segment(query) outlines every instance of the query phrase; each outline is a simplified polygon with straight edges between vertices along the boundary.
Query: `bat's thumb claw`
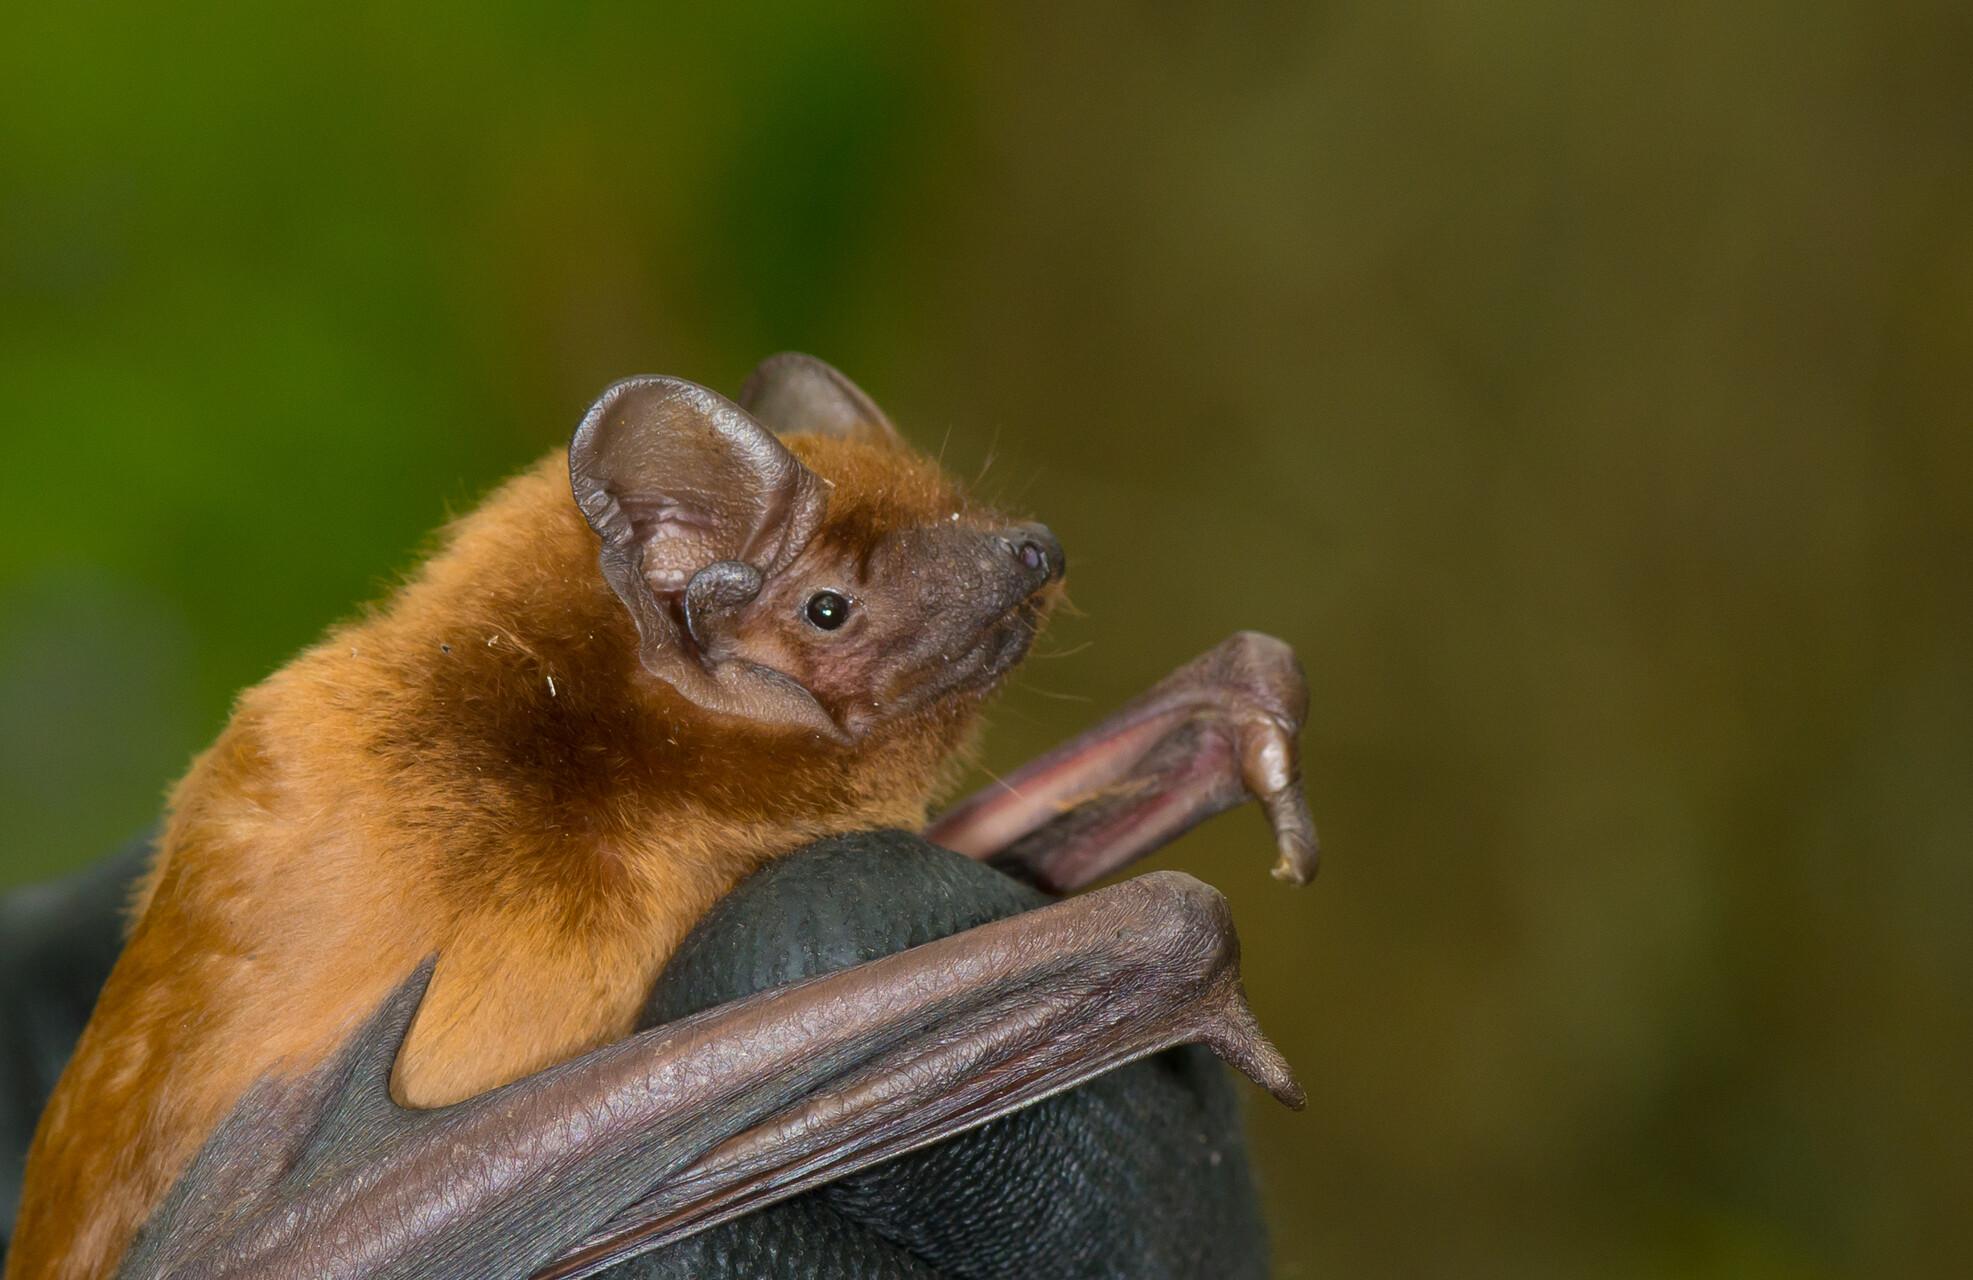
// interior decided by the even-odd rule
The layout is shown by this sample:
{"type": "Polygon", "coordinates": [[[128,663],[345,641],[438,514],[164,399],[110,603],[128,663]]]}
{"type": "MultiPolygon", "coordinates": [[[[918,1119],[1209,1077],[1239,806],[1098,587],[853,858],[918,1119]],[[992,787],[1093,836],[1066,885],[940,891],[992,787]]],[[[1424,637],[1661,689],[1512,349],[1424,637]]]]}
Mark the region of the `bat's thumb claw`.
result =
{"type": "Polygon", "coordinates": [[[1308,885],[1320,867],[1320,841],[1301,786],[1297,785],[1262,800],[1275,831],[1278,854],[1271,871],[1274,878],[1296,886],[1308,885]]]}
{"type": "Polygon", "coordinates": [[[1235,1067],[1291,1109],[1300,1110],[1306,1105],[1306,1094],[1286,1059],[1264,1034],[1236,984],[1230,988],[1202,1038],[1219,1057],[1235,1067]]]}

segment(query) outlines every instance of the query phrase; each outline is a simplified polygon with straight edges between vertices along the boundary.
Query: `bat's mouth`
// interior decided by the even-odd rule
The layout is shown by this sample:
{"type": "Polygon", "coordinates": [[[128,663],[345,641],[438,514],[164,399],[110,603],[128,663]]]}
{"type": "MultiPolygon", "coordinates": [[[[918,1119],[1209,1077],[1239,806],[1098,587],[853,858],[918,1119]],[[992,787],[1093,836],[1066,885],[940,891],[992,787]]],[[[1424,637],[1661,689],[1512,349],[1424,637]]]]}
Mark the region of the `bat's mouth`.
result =
{"type": "Polygon", "coordinates": [[[1002,613],[984,625],[977,641],[966,652],[930,671],[927,680],[911,693],[912,699],[922,702],[970,692],[983,695],[992,691],[1007,673],[1026,657],[1060,591],[1052,582],[1009,605],[1002,613]]]}
{"type": "Polygon", "coordinates": [[[978,647],[983,654],[978,678],[985,683],[995,682],[1025,658],[1045,618],[1047,609],[1032,596],[1007,611],[982,639],[978,647]]]}
{"type": "Polygon", "coordinates": [[[929,661],[919,662],[892,691],[888,700],[892,708],[919,708],[945,701],[958,701],[988,695],[1011,669],[1022,662],[1061,591],[1053,580],[1035,588],[977,626],[976,638],[963,649],[942,651],[929,661]]]}

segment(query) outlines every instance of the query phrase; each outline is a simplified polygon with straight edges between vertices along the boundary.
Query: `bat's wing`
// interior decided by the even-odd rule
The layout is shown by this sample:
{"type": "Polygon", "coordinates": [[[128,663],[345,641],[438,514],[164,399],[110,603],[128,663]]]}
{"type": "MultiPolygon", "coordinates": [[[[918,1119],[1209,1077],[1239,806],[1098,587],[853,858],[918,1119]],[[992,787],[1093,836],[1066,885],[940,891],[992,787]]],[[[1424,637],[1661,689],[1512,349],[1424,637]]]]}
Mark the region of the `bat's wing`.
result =
{"type": "Polygon", "coordinates": [[[1277,854],[1273,875],[1294,884],[1306,884],[1318,868],[1318,840],[1301,781],[1298,737],[1309,708],[1306,682],[1292,648],[1271,636],[1243,631],[1187,664],[1101,723],[999,780],[940,816],[924,833],[931,841],[1005,869],[1057,893],[1082,887],[1165,845],[1202,821],[1250,799],[1258,800],[1275,833],[1277,854]]]}
{"type": "Polygon", "coordinates": [[[405,1111],[388,1098],[390,1069],[429,979],[429,965],[402,986],[329,1064],[305,1078],[262,1080],[218,1129],[135,1243],[121,1277],[558,1277],[580,1277],[739,1214],[998,1117],[1124,1063],[1182,1042],[1202,1041],[1291,1106],[1303,1100],[1286,1064],[1258,1031],[1240,988],[1236,943],[1223,898],[1180,873],[1159,873],[667,1024],[452,1108],[405,1111]]]}

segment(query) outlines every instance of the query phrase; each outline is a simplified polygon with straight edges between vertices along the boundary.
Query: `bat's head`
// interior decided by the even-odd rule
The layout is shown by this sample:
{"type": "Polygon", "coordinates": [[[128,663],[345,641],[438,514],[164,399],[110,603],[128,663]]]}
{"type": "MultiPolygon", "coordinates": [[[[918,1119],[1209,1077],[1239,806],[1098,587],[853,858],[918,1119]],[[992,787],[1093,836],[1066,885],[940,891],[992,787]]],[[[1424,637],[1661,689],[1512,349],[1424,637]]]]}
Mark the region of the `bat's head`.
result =
{"type": "Polygon", "coordinates": [[[951,722],[978,702],[1021,657],[1059,593],[1065,562],[1060,544],[1044,525],[1015,522],[973,503],[935,463],[909,449],[871,399],[834,369],[809,356],[772,357],[751,376],[737,403],[680,378],[638,377],[613,384],[584,416],[570,447],[570,471],[576,502],[601,541],[600,569],[639,632],[639,659],[648,673],[709,712],[853,743],[902,723],[951,722]]]}

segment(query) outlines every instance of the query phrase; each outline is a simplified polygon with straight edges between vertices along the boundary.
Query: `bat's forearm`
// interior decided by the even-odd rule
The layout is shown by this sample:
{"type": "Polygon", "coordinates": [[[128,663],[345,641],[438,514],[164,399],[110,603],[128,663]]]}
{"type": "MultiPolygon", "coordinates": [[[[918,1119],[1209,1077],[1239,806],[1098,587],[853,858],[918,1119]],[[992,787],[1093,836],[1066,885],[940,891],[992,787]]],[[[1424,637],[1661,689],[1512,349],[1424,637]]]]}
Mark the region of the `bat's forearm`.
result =
{"type": "Polygon", "coordinates": [[[992,924],[828,976],[784,987],[650,1031],[452,1108],[407,1112],[388,1100],[389,1068],[420,999],[428,969],[402,987],[332,1064],[301,1080],[263,1080],[219,1129],[141,1236],[122,1277],[515,1276],[577,1277],[755,1207],[985,1122],[1127,1061],[1185,1041],[1203,1041],[1291,1105],[1302,1097],[1284,1061],[1260,1034],[1239,990],[1235,944],[1223,900],[1200,882],[1166,872],[992,924]]]}

